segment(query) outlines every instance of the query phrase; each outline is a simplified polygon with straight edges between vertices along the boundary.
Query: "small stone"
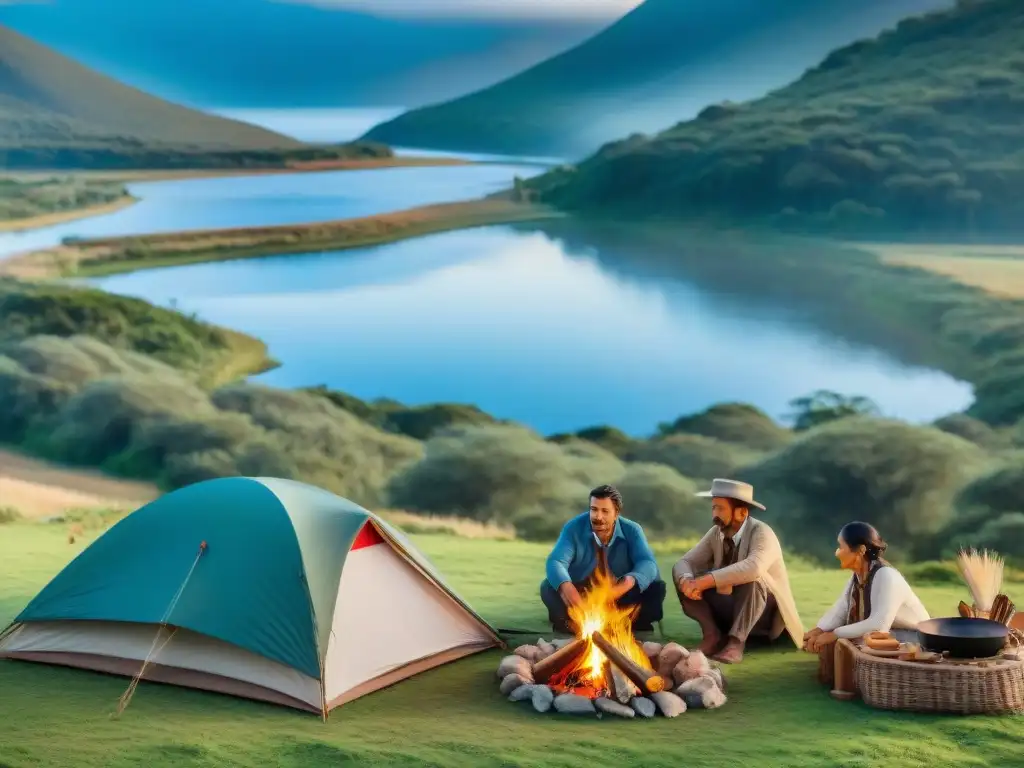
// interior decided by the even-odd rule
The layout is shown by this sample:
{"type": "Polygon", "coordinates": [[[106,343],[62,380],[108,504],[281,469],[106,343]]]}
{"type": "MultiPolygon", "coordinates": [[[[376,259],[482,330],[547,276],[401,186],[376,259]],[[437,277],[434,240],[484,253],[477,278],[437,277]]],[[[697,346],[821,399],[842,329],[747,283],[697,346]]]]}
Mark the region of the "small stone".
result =
{"type": "Polygon", "coordinates": [[[713,709],[721,706],[726,702],[727,698],[717,684],[715,678],[710,675],[705,675],[685,682],[675,690],[676,695],[681,696],[689,708],[702,708],[713,709]]]}
{"type": "Polygon", "coordinates": [[[531,681],[515,673],[511,673],[502,679],[499,689],[502,695],[509,695],[518,688],[522,686],[528,685],[531,681]]]}
{"type": "Polygon", "coordinates": [[[652,641],[647,641],[642,644],[643,651],[648,658],[653,664],[662,650],[663,644],[652,641]]]}
{"type": "Polygon", "coordinates": [[[635,710],[629,706],[625,705],[606,697],[600,697],[593,702],[595,707],[600,713],[612,714],[620,717],[631,718],[635,717],[635,710]]]}
{"type": "Polygon", "coordinates": [[[713,688],[717,687],[716,681],[710,676],[702,676],[685,681],[674,690],[677,696],[685,696],[692,693],[699,695],[713,688]]]}
{"type": "Polygon", "coordinates": [[[522,645],[516,648],[513,653],[518,656],[525,658],[528,662],[534,663],[540,649],[536,646],[527,644],[529,645],[522,645]]]}
{"type": "Polygon", "coordinates": [[[724,705],[727,700],[726,696],[719,688],[715,687],[702,694],[702,704],[705,709],[715,709],[724,705]]]}
{"type": "Polygon", "coordinates": [[[554,694],[550,687],[543,685],[536,685],[532,694],[532,704],[535,710],[541,713],[548,712],[552,706],[554,698],[554,694]]]}
{"type": "Polygon", "coordinates": [[[596,713],[595,705],[591,699],[571,693],[567,693],[555,697],[553,703],[555,710],[563,714],[584,715],[596,713]]]}
{"type": "Polygon", "coordinates": [[[674,667],[689,655],[685,648],[674,642],[671,642],[663,646],[654,665],[659,675],[666,678],[670,678],[674,667]]]}
{"type": "Polygon", "coordinates": [[[686,703],[682,698],[671,692],[667,691],[659,691],[661,692],[652,693],[650,697],[664,716],[671,718],[686,712],[686,703]]]}
{"type": "Polygon", "coordinates": [[[540,639],[537,644],[539,651],[537,658],[537,662],[549,656],[554,653],[556,649],[554,645],[542,639],[540,639]]]}
{"type": "Polygon", "coordinates": [[[644,718],[653,718],[657,712],[657,708],[655,704],[651,699],[643,697],[635,697],[630,701],[630,705],[634,712],[644,718]]]}
{"type": "Polygon", "coordinates": [[[531,684],[526,684],[515,688],[508,697],[510,701],[517,702],[529,700],[532,700],[534,689],[538,687],[538,686],[531,684]]]}
{"type": "Polygon", "coordinates": [[[705,675],[711,674],[713,670],[704,654],[699,651],[695,651],[686,658],[681,660],[672,670],[671,676],[675,684],[679,685],[689,680],[705,675]]]}
{"type": "Polygon", "coordinates": [[[723,693],[727,693],[727,687],[726,678],[723,670],[719,667],[715,666],[710,671],[710,676],[716,680],[718,686],[723,693]]]}
{"type": "Polygon", "coordinates": [[[533,682],[532,664],[523,657],[516,655],[511,655],[504,658],[499,665],[497,672],[497,678],[504,680],[510,674],[518,674],[524,678],[529,682],[533,682]]]}
{"type": "Polygon", "coordinates": [[[554,639],[549,643],[557,650],[564,647],[573,641],[573,638],[560,638],[554,639]]]}

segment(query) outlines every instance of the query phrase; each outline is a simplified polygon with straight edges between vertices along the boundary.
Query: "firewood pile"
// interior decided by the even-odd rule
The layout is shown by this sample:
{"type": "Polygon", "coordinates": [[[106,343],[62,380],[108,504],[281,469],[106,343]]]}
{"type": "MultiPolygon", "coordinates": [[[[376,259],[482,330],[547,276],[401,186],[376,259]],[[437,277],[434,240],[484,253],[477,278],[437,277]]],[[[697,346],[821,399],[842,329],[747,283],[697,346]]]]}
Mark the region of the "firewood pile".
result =
{"type": "Polygon", "coordinates": [[[512,655],[503,658],[497,669],[500,692],[514,702],[529,702],[538,713],[553,711],[565,714],[652,718],[656,716],[675,717],[691,709],[715,709],[726,703],[726,680],[720,667],[711,664],[701,651],[689,651],[673,641],[664,645],[654,642],[643,643],[642,648],[649,664],[639,664],[608,642],[598,631],[589,637],[548,641],[541,638],[534,644],[518,646],[512,655]],[[592,670],[599,665],[600,673],[594,674],[592,670]]]}

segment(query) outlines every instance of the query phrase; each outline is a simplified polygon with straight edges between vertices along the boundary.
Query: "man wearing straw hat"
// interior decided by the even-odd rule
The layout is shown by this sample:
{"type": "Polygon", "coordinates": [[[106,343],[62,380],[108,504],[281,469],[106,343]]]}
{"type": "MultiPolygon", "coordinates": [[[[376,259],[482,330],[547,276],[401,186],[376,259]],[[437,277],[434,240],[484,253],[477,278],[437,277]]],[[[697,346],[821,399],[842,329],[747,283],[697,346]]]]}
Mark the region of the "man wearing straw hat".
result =
{"type": "Polygon", "coordinates": [[[673,568],[673,578],[684,614],[695,620],[701,627],[703,638],[700,650],[722,663],[740,663],[749,636],[760,636],[774,641],[786,631],[798,648],[802,646],[803,630],[792,594],[780,544],[774,532],[769,525],[750,516],[750,508],[766,509],[754,499],[753,488],[750,484],[728,479],[715,479],[710,490],[696,494],[712,500],[711,509],[714,525],[695,547],[685,554],[673,568]]]}

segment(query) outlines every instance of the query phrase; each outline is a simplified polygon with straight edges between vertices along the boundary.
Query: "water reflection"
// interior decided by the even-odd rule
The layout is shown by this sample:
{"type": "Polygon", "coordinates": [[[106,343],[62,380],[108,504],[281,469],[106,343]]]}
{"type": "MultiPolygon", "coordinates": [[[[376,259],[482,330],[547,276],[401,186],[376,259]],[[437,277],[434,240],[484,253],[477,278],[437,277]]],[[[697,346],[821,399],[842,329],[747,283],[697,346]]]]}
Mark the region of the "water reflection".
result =
{"type": "Polygon", "coordinates": [[[786,413],[788,400],[820,387],[873,398],[887,414],[924,421],[967,405],[971,389],[940,372],[907,366],[870,347],[846,343],[767,301],[753,301],[731,292],[712,292],[689,281],[631,273],[621,260],[613,271],[601,260],[609,255],[576,239],[572,246],[543,233],[521,228],[494,227],[439,235],[359,251],[194,265],[109,277],[95,282],[109,290],[163,303],[175,299],[179,308],[264,338],[283,367],[259,378],[269,384],[291,387],[323,383],[364,398],[391,397],[408,403],[471,402],[498,416],[523,421],[548,434],[608,422],[635,434],[650,432],[658,422],[723,401],[752,402],[776,417],[786,413]]]}

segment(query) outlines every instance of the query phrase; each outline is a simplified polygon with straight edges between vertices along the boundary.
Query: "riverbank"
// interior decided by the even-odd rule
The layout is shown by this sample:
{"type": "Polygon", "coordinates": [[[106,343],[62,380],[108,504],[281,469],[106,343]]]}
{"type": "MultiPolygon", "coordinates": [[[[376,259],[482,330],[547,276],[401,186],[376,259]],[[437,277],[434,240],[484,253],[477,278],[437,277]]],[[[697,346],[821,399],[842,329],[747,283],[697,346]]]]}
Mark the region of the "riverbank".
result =
{"type": "MultiPolygon", "coordinates": [[[[97,189],[132,183],[251,176],[429,167],[445,167],[477,165],[483,162],[454,157],[392,156],[383,157],[357,157],[302,161],[290,161],[278,166],[174,169],[98,170],[63,171],[59,170],[7,172],[0,178],[34,191],[41,185],[58,186],[82,186],[97,189]]],[[[0,206],[0,232],[21,232],[115,212],[133,204],[139,200],[122,187],[117,197],[97,200],[83,197],[83,203],[72,207],[7,217],[0,206]]],[[[16,194],[12,198],[9,192],[5,202],[9,204],[20,202],[16,194]]]]}
{"type": "Polygon", "coordinates": [[[139,199],[127,194],[119,199],[99,204],[66,210],[49,212],[31,216],[5,220],[0,220],[0,233],[11,232],[20,232],[57,225],[83,219],[117,212],[136,203],[139,199]]]}
{"type": "Polygon", "coordinates": [[[295,253],[322,252],[374,246],[414,237],[473,227],[560,218],[564,215],[550,208],[493,197],[484,199],[433,205],[373,216],[307,224],[203,230],[83,240],[15,256],[0,262],[0,274],[26,279],[41,279],[57,277],[90,277],[157,267],[295,253]]]}

